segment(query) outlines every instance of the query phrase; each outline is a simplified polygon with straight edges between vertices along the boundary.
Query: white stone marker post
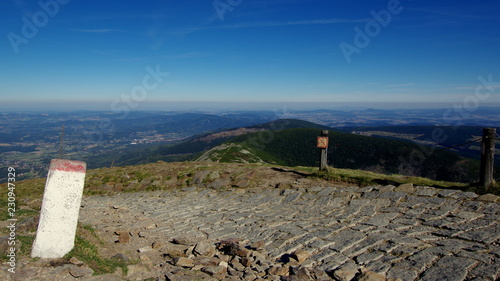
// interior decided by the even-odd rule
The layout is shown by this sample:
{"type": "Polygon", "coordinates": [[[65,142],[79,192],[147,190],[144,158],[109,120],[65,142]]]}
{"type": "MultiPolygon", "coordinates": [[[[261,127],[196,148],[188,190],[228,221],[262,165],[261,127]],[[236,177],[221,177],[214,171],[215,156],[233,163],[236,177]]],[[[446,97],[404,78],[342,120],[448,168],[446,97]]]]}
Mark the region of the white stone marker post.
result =
{"type": "Polygon", "coordinates": [[[53,159],[50,164],[50,168],[48,174],[42,204],[39,223],[36,236],[31,253],[31,257],[50,258],[60,258],[72,250],[74,243],[84,184],[86,169],[86,162],[57,159],[53,159]]]}

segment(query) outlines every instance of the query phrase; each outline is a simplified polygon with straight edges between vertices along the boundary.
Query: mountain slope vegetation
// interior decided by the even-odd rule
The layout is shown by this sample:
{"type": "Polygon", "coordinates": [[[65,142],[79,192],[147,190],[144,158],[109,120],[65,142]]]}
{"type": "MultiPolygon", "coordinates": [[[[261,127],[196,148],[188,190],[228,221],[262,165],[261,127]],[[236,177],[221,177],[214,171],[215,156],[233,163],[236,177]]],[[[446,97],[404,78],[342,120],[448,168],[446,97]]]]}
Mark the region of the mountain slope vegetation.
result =
{"type": "MultiPolygon", "coordinates": [[[[480,140],[482,136],[482,131],[483,127],[473,126],[388,126],[386,127],[378,127],[350,128],[357,133],[387,138],[392,138],[408,140],[413,142],[447,148],[448,147],[452,148],[463,156],[478,159],[480,158],[480,140]]],[[[497,149],[500,149],[500,142],[497,142],[497,149]]],[[[497,159],[497,164],[500,164],[500,159],[497,159]]],[[[496,128],[499,133],[500,128],[496,128]]]]}
{"type": "MultiPolygon", "coordinates": [[[[479,162],[464,158],[453,152],[447,151],[435,151],[426,155],[422,153],[423,147],[416,144],[399,140],[364,136],[338,132],[329,131],[330,141],[328,151],[329,165],[339,168],[359,169],[389,174],[402,174],[412,176],[422,176],[437,180],[465,182],[473,182],[478,178],[479,162]],[[423,154],[424,158],[416,157],[423,154]]],[[[246,153],[230,152],[228,151],[224,157],[212,157],[221,162],[245,162],[246,159],[257,158],[264,162],[288,166],[319,166],[319,150],[316,146],[316,139],[321,132],[317,129],[301,129],[288,129],[255,133],[238,136],[230,141],[233,149],[238,148],[246,153]],[[249,156],[250,151],[254,156],[249,156]],[[228,158],[228,153],[233,156],[228,158]]],[[[204,155],[206,159],[210,159],[210,155],[204,155]]],[[[228,148],[228,142],[224,145],[228,148]]]]}
{"type": "Polygon", "coordinates": [[[158,161],[172,162],[177,161],[187,161],[195,159],[198,155],[235,137],[253,132],[274,131],[293,128],[306,128],[331,129],[329,127],[301,120],[286,119],[277,120],[247,127],[238,127],[227,129],[218,129],[208,132],[195,135],[181,142],[173,144],[153,145],[137,145],[124,150],[111,151],[103,153],[99,156],[86,159],[88,166],[92,168],[108,167],[112,165],[117,166],[133,165],[150,163],[158,161]]]}
{"type": "MultiPolygon", "coordinates": [[[[88,161],[91,168],[145,164],[160,161],[172,162],[177,161],[204,161],[232,163],[268,163],[286,166],[305,166],[314,167],[318,166],[320,149],[316,148],[316,139],[322,130],[329,130],[330,142],[328,150],[329,165],[337,168],[358,169],[387,174],[397,174],[426,177],[430,179],[468,183],[478,181],[479,161],[465,158],[454,152],[425,146],[406,140],[374,134],[370,136],[340,132],[326,126],[305,121],[290,119],[281,119],[266,123],[242,128],[220,129],[194,136],[182,142],[174,144],[149,146],[137,146],[126,151],[113,151],[88,161]]],[[[421,134],[416,137],[424,140],[426,135],[432,134],[431,126],[412,129],[388,127],[384,129],[376,128],[377,131],[393,131],[399,134],[421,134]]],[[[450,140],[461,140],[457,134],[468,132],[457,131],[455,135],[450,131],[450,140]]],[[[452,129],[444,128],[446,133],[452,129]]]]}

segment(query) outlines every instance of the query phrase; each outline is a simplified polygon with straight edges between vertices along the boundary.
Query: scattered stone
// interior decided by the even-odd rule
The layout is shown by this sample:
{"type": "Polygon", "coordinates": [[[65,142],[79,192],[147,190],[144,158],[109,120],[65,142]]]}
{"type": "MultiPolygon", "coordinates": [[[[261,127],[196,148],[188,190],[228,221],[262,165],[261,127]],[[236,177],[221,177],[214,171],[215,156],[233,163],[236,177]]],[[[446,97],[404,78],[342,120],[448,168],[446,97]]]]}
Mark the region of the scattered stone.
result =
{"type": "Polygon", "coordinates": [[[292,267],[290,270],[290,275],[287,279],[291,281],[312,281],[314,280],[307,268],[302,267],[298,266],[300,267],[292,267]]]}
{"type": "Polygon", "coordinates": [[[198,185],[202,185],[207,177],[210,173],[210,170],[203,170],[198,172],[193,176],[192,181],[193,179],[193,184],[198,185]]]}
{"type": "Polygon", "coordinates": [[[82,267],[75,265],[71,265],[69,269],[69,272],[71,275],[72,276],[76,278],[85,277],[93,276],[92,275],[94,272],[95,271],[90,268],[86,267],[82,267]]]}
{"type": "Polygon", "coordinates": [[[152,248],[155,249],[160,249],[166,246],[166,244],[162,241],[158,240],[154,242],[153,241],[152,248]]]}
{"type": "Polygon", "coordinates": [[[358,281],[385,281],[386,279],[384,275],[376,273],[371,271],[366,271],[368,272],[364,272],[357,280],[358,281]]]}
{"type": "Polygon", "coordinates": [[[0,237],[0,253],[3,257],[4,255],[5,254],[9,252],[7,251],[11,248],[8,243],[9,239],[9,237],[11,236],[8,235],[0,237]]]}
{"type": "Polygon", "coordinates": [[[413,193],[414,193],[416,189],[412,183],[408,183],[406,184],[402,184],[395,188],[394,191],[398,192],[413,193]]]}
{"type": "Polygon", "coordinates": [[[481,201],[488,202],[500,203],[500,196],[497,196],[493,194],[487,193],[489,194],[485,194],[478,197],[477,200],[481,201]]]}
{"type": "Polygon", "coordinates": [[[250,255],[254,258],[254,262],[259,265],[262,265],[266,260],[266,256],[259,252],[255,251],[250,255]]]}
{"type": "Polygon", "coordinates": [[[215,245],[212,244],[208,242],[201,242],[197,244],[196,245],[193,251],[196,254],[201,256],[212,257],[215,255],[216,251],[215,245]]]}
{"type": "Polygon", "coordinates": [[[115,259],[126,262],[130,261],[130,258],[126,256],[126,255],[122,253],[119,253],[115,255],[110,258],[115,259]]]}
{"type": "Polygon", "coordinates": [[[419,187],[421,186],[417,187],[417,191],[413,194],[415,195],[420,196],[434,196],[437,192],[437,190],[433,188],[429,187],[419,187]]]}
{"type": "Polygon", "coordinates": [[[211,181],[212,181],[221,177],[219,173],[220,172],[214,171],[212,171],[208,176],[208,180],[211,181]]]}
{"type": "Polygon", "coordinates": [[[219,189],[230,186],[231,184],[231,180],[228,178],[219,178],[208,184],[207,185],[208,188],[217,189],[219,189]]]}
{"type": "Polygon", "coordinates": [[[16,226],[16,228],[18,232],[28,232],[36,230],[38,226],[39,222],[39,216],[35,216],[33,217],[29,217],[20,221],[16,226]]]}
{"type": "Polygon", "coordinates": [[[187,257],[186,251],[187,253],[188,246],[180,244],[174,244],[167,242],[166,245],[165,245],[158,250],[162,252],[166,255],[172,257],[170,258],[181,257],[187,257]]]}
{"type": "Polygon", "coordinates": [[[189,268],[191,268],[195,266],[195,264],[193,260],[185,257],[177,257],[173,259],[173,263],[174,265],[189,268]]]}
{"type": "Polygon", "coordinates": [[[231,266],[236,270],[242,272],[245,270],[245,266],[244,266],[238,261],[233,261],[232,263],[231,261],[231,266]]]}
{"type": "Polygon", "coordinates": [[[222,279],[227,273],[227,268],[222,266],[208,266],[202,268],[201,271],[206,273],[213,277],[218,279],[222,279]]]}
{"type": "Polygon", "coordinates": [[[180,237],[176,237],[172,240],[173,242],[173,243],[182,245],[191,246],[196,244],[202,240],[201,238],[190,236],[178,236],[180,237]]]}
{"type": "Polygon", "coordinates": [[[246,267],[251,267],[252,265],[252,259],[251,259],[247,257],[243,257],[241,260],[241,264],[246,267]]]}
{"type": "Polygon", "coordinates": [[[157,227],[157,224],[153,223],[148,225],[144,228],[147,229],[153,229],[157,227]]]}
{"type": "Polygon", "coordinates": [[[221,261],[216,265],[221,266],[227,268],[229,267],[229,264],[225,261],[221,261]]]}
{"type": "Polygon", "coordinates": [[[141,264],[135,264],[133,265],[128,265],[127,268],[127,278],[134,279],[138,278],[142,280],[144,278],[141,278],[143,274],[145,274],[149,272],[149,270],[145,265],[141,264]]]}
{"type": "MultiPolygon", "coordinates": [[[[28,268],[22,269],[16,268],[15,273],[10,272],[2,268],[2,270],[0,270],[0,275],[1,279],[0,280],[11,280],[20,281],[31,280],[35,280],[35,276],[39,276],[38,272],[39,271],[34,268],[28,268]]],[[[68,273],[66,272],[63,277],[63,278],[68,276],[68,273]]],[[[53,280],[55,279],[50,279],[53,280]]]]}
{"type": "Polygon", "coordinates": [[[265,245],[265,241],[261,240],[251,244],[250,247],[252,250],[261,251],[259,250],[264,250],[265,245]]]}
{"type": "Polygon", "coordinates": [[[200,271],[183,270],[179,271],[167,272],[165,275],[167,281],[190,281],[197,280],[212,281],[216,281],[218,280],[214,278],[205,273],[200,271]]]}
{"type": "Polygon", "coordinates": [[[347,263],[334,270],[333,272],[333,276],[339,281],[351,281],[359,272],[359,266],[353,263],[347,263]]]}
{"type": "Polygon", "coordinates": [[[129,232],[127,231],[118,231],[120,232],[115,232],[116,235],[118,235],[118,243],[129,243],[131,237],[129,232]]]}
{"type": "Polygon", "coordinates": [[[270,275],[272,275],[287,276],[289,273],[289,267],[285,266],[276,265],[271,267],[267,270],[267,273],[270,275]]]}
{"type": "Polygon", "coordinates": [[[302,263],[310,256],[309,252],[308,252],[304,250],[297,250],[291,254],[291,258],[292,258],[299,262],[300,263],[302,263]]]}
{"type": "Polygon", "coordinates": [[[54,259],[50,259],[49,261],[49,265],[53,267],[59,267],[67,264],[70,263],[67,259],[63,258],[58,258],[54,259]]]}
{"type": "Polygon", "coordinates": [[[238,240],[222,240],[219,245],[219,249],[225,252],[230,255],[236,255],[242,257],[246,257],[250,256],[251,252],[251,251],[247,249],[243,246],[238,243],[238,240]]]}
{"type": "Polygon", "coordinates": [[[146,247],[142,247],[138,249],[138,252],[141,253],[145,253],[153,250],[154,249],[150,246],[144,246],[146,247]]]}
{"type": "Polygon", "coordinates": [[[218,258],[205,256],[199,256],[194,258],[194,264],[198,266],[198,265],[205,266],[215,266],[219,265],[222,261],[218,258]]]}
{"type": "Polygon", "coordinates": [[[75,257],[71,257],[69,261],[71,264],[79,266],[81,266],[85,263],[82,261],[81,261],[75,257]]]}
{"type": "Polygon", "coordinates": [[[247,178],[243,178],[241,179],[240,179],[234,184],[235,186],[240,188],[244,188],[250,185],[251,180],[247,178]]]}
{"type": "Polygon", "coordinates": [[[252,281],[256,279],[257,277],[257,275],[251,271],[248,271],[244,273],[244,277],[243,277],[245,281],[252,281]]]}

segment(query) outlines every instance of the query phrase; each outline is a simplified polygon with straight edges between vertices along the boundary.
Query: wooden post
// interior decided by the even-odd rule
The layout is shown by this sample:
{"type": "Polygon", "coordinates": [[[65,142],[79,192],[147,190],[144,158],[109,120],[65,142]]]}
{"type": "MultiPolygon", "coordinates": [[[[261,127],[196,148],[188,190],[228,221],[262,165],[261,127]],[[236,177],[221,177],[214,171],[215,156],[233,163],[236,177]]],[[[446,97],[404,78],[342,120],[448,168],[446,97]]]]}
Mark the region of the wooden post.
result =
{"type": "Polygon", "coordinates": [[[327,155],[328,143],[328,130],[322,130],[321,136],[319,137],[318,138],[317,143],[317,147],[322,149],[321,150],[320,166],[319,169],[320,171],[324,171],[328,169],[327,155]]]}
{"type": "Polygon", "coordinates": [[[493,183],[494,158],[495,154],[495,150],[496,128],[483,128],[483,134],[481,148],[481,156],[480,179],[480,185],[488,190],[493,183]]]}
{"type": "Polygon", "coordinates": [[[64,125],[63,123],[60,137],[59,156],[59,158],[62,158],[63,157],[63,153],[64,149],[63,150],[64,144],[64,125]]]}

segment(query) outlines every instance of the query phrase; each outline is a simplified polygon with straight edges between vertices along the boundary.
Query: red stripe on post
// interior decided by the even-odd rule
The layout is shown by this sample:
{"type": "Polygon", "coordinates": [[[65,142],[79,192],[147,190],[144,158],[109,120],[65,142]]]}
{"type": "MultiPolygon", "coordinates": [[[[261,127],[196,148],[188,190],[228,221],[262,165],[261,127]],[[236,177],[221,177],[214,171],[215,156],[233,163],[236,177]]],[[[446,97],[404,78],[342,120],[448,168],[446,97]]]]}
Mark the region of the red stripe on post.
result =
{"type": "Polygon", "coordinates": [[[60,159],[52,159],[50,163],[50,170],[56,170],[70,172],[74,172],[85,173],[86,171],[86,163],[81,161],[66,160],[60,159]]]}

